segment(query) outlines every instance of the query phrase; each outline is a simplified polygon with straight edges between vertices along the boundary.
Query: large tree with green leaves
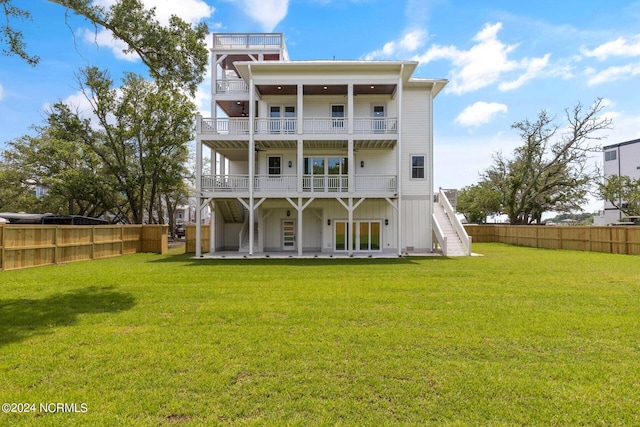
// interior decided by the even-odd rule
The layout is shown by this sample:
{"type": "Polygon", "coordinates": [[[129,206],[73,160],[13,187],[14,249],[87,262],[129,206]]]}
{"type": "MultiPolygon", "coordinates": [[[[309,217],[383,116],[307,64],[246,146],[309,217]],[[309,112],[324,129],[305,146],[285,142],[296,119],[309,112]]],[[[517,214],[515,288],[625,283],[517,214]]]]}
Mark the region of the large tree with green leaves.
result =
{"type": "Polygon", "coordinates": [[[46,189],[46,193],[39,198],[22,198],[5,204],[0,208],[4,210],[18,210],[98,217],[103,215],[111,217],[118,214],[120,201],[117,192],[113,192],[112,179],[106,172],[98,157],[90,148],[88,142],[96,136],[89,121],[81,118],[65,104],[57,103],[49,110],[45,126],[35,126],[36,136],[26,135],[8,143],[8,147],[3,154],[3,170],[6,176],[7,185],[14,189],[14,195],[21,188],[31,193],[36,186],[46,189]]]}
{"type": "MultiPolygon", "coordinates": [[[[154,9],[146,9],[141,0],[116,0],[109,8],[91,0],[48,0],[66,8],[70,11],[85,18],[94,24],[96,29],[101,28],[107,29],[117,38],[127,45],[126,53],[136,53],[148,68],[151,75],[159,84],[187,90],[190,94],[194,94],[205,73],[208,60],[208,52],[204,40],[209,31],[205,23],[192,26],[176,16],[172,16],[166,26],[157,21],[154,9]]],[[[4,12],[5,18],[0,27],[0,44],[4,44],[3,55],[17,55],[30,64],[35,65],[39,62],[39,56],[29,52],[22,32],[15,27],[15,19],[32,19],[28,7],[14,0],[0,0],[0,7],[4,12]]]]}
{"type": "Polygon", "coordinates": [[[625,175],[619,176],[615,174],[605,178],[603,183],[599,185],[599,193],[602,198],[610,203],[616,208],[628,216],[640,216],[640,179],[635,179],[625,175]]]}
{"type": "MultiPolygon", "coordinates": [[[[541,111],[534,122],[526,119],[511,126],[519,132],[523,144],[515,149],[512,156],[508,157],[499,152],[493,155],[493,165],[482,174],[480,184],[483,189],[493,192],[499,198],[500,213],[508,216],[509,220],[512,224],[523,224],[540,223],[542,214],[549,211],[566,212],[578,210],[585,201],[592,184],[598,177],[597,171],[589,166],[590,153],[599,150],[591,143],[603,138],[602,132],[611,128],[611,119],[602,116],[603,103],[599,98],[588,108],[579,103],[571,109],[564,110],[566,122],[562,127],[545,111],[541,111]]],[[[485,210],[492,211],[488,206],[485,210]]]]}
{"type": "Polygon", "coordinates": [[[131,222],[140,223],[145,219],[151,222],[163,222],[161,198],[181,187],[187,174],[188,142],[193,139],[193,104],[181,91],[161,86],[130,73],[126,75],[120,88],[116,90],[108,73],[92,67],[83,70],[79,80],[82,90],[90,103],[100,131],[100,137],[90,140],[92,151],[99,156],[109,174],[116,180],[115,187],[126,198],[131,222]]]}
{"type": "Polygon", "coordinates": [[[485,181],[480,183],[462,188],[457,195],[457,204],[456,209],[458,213],[462,214],[469,223],[486,223],[487,217],[499,214],[501,206],[500,204],[501,198],[499,194],[487,187],[485,181]]]}

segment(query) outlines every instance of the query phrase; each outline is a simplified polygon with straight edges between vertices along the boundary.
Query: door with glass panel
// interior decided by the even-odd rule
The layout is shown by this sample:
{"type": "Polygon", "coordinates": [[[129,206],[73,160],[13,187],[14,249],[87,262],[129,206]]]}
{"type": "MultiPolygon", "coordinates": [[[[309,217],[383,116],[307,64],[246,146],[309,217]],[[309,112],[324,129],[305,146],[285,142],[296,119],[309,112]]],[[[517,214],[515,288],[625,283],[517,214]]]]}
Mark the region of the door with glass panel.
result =
{"type": "Polygon", "coordinates": [[[295,220],[282,220],[282,250],[287,251],[296,250],[296,224],[295,220]]]}
{"type": "Polygon", "coordinates": [[[350,237],[351,244],[348,240],[349,234],[349,225],[348,221],[335,221],[334,247],[336,251],[348,251],[350,244],[353,250],[357,252],[373,252],[381,250],[381,221],[370,221],[353,221],[353,230],[350,237]]]}
{"type": "Polygon", "coordinates": [[[281,123],[280,124],[281,110],[281,106],[271,106],[269,111],[270,123],[270,133],[280,133],[281,123]]]}
{"type": "Polygon", "coordinates": [[[384,133],[386,126],[384,116],[385,118],[385,110],[384,105],[374,105],[373,108],[373,127],[374,133],[384,133]]]}
{"type": "Polygon", "coordinates": [[[332,192],[344,192],[348,191],[348,181],[347,158],[339,157],[331,157],[327,159],[327,191],[332,192]]]}

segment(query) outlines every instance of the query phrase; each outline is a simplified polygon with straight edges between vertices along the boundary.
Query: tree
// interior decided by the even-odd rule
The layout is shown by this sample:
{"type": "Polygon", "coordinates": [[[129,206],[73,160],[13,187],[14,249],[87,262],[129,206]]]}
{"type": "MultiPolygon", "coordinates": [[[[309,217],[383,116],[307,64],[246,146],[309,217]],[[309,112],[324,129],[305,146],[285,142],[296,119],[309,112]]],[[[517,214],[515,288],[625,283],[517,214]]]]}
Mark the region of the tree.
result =
{"type": "Polygon", "coordinates": [[[585,202],[591,183],[597,178],[597,171],[589,169],[587,163],[590,151],[597,149],[590,146],[591,141],[602,139],[600,132],[611,128],[611,119],[600,116],[603,107],[601,99],[597,99],[589,108],[584,108],[579,102],[572,110],[565,109],[566,127],[562,129],[546,111],[541,111],[536,120],[532,122],[527,119],[513,124],[512,128],[518,130],[524,144],[514,150],[513,158],[507,158],[500,151],[493,156],[494,164],[483,173],[481,181],[483,185],[500,195],[501,213],[507,215],[512,224],[521,224],[540,223],[542,214],[549,211],[566,212],[580,209],[580,205],[585,202]]]}
{"type": "Polygon", "coordinates": [[[605,200],[610,202],[613,206],[621,211],[628,216],[640,216],[640,179],[634,179],[628,176],[611,175],[605,179],[603,183],[599,185],[599,195],[605,200]]]}
{"type": "MultiPolygon", "coordinates": [[[[163,26],[155,19],[155,9],[146,10],[141,0],[117,0],[111,7],[104,7],[91,0],[48,0],[60,5],[92,22],[96,28],[101,27],[111,31],[114,36],[124,42],[128,46],[124,53],[136,53],[148,68],[151,75],[159,84],[187,90],[191,95],[195,94],[198,84],[202,81],[208,61],[208,51],[204,40],[208,33],[207,25],[203,23],[193,27],[176,16],[171,17],[167,26],[163,26]]],[[[0,43],[8,47],[2,50],[4,55],[17,55],[33,66],[39,62],[39,56],[28,53],[22,32],[15,29],[12,25],[12,19],[32,19],[29,11],[13,4],[15,0],[0,0],[0,4],[5,14],[5,24],[0,27],[0,43]]]]}
{"type": "Polygon", "coordinates": [[[480,183],[462,188],[458,193],[456,210],[463,215],[468,223],[485,223],[488,216],[496,215],[500,213],[500,194],[487,187],[485,182],[480,183]]]}
{"type": "Polygon", "coordinates": [[[37,186],[47,189],[47,193],[38,199],[22,198],[22,202],[10,204],[8,210],[18,210],[98,217],[118,210],[117,194],[112,191],[111,185],[112,179],[106,175],[98,157],[89,149],[87,142],[94,136],[88,120],[83,120],[65,104],[57,103],[50,110],[45,126],[34,127],[37,133],[35,137],[26,135],[8,143],[8,149],[3,153],[6,185],[14,189],[23,188],[30,192],[37,186]]]}
{"type": "Polygon", "coordinates": [[[113,86],[113,82],[107,73],[90,66],[83,71],[79,81],[82,90],[91,105],[100,129],[100,138],[91,139],[91,148],[99,156],[107,171],[116,181],[115,188],[126,199],[130,222],[140,223],[144,220],[163,223],[161,198],[165,194],[173,193],[181,184],[187,175],[186,166],[188,155],[187,143],[193,139],[193,112],[196,106],[183,94],[177,90],[159,86],[132,73],[127,74],[123,80],[123,84],[117,91],[113,86]]]}

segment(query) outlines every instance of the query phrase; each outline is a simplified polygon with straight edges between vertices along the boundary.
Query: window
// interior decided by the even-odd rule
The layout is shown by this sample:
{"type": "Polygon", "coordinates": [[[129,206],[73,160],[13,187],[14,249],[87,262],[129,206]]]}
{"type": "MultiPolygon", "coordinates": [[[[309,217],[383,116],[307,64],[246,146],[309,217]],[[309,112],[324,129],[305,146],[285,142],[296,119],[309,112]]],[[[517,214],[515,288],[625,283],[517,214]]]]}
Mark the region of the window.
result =
{"type": "Polygon", "coordinates": [[[271,176],[277,175],[281,175],[281,157],[277,156],[269,156],[268,159],[268,175],[271,176]]]}
{"type": "Polygon", "coordinates": [[[616,150],[612,150],[610,151],[606,151],[605,154],[605,161],[616,160],[616,150]]]}
{"type": "Polygon", "coordinates": [[[412,171],[411,179],[425,179],[425,155],[414,155],[416,156],[411,156],[412,171]]]}

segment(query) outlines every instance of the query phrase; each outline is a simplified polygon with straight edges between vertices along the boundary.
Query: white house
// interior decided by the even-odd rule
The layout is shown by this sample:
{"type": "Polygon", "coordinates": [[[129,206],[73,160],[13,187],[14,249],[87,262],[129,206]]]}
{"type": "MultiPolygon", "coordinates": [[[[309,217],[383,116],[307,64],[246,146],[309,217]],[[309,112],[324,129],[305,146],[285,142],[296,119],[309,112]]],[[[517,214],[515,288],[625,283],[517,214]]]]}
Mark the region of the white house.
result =
{"type": "Polygon", "coordinates": [[[444,195],[434,205],[433,176],[433,100],[446,84],[447,80],[411,78],[419,63],[411,61],[290,61],[282,34],[265,34],[214,34],[212,54],[212,118],[197,117],[196,173],[198,198],[196,256],[202,256],[201,213],[207,206],[211,209],[210,254],[236,251],[251,255],[287,251],[295,256],[319,254],[380,256],[394,254],[433,252],[437,242],[445,254],[470,254],[470,241],[450,208],[447,215],[444,210],[448,204],[444,195]]]}
{"type": "MultiPolygon", "coordinates": [[[[621,176],[628,176],[634,179],[640,179],[640,139],[637,139],[603,147],[603,171],[605,179],[610,176],[614,175],[621,176]]],[[[599,216],[594,219],[595,225],[604,225],[614,223],[618,221],[625,216],[621,211],[616,208],[609,202],[605,202],[604,207],[599,216]]]]}

